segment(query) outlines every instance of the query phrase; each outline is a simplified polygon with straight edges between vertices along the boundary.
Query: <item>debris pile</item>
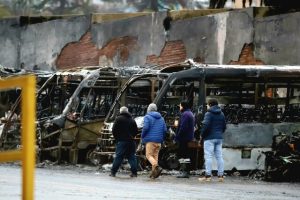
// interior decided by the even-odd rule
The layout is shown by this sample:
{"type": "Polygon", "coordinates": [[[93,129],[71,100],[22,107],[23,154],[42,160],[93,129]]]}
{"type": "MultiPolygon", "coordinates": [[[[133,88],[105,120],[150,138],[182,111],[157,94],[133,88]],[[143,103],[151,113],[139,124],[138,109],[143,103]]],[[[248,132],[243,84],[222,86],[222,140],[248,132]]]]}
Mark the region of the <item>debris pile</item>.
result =
{"type": "Polygon", "coordinates": [[[270,181],[300,181],[300,175],[298,171],[300,168],[300,130],[289,135],[282,133],[273,137],[272,151],[265,152],[266,156],[265,169],[265,180],[270,181]]]}

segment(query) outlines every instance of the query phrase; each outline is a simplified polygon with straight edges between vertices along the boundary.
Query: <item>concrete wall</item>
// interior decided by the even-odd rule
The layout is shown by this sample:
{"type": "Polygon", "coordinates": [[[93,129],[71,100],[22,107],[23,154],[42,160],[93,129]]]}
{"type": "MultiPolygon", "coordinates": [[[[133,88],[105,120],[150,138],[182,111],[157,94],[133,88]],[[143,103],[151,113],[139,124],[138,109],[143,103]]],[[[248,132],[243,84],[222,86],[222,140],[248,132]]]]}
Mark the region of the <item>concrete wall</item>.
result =
{"type": "MultiPolygon", "coordinates": [[[[224,51],[222,59],[222,62],[218,62],[220,63],[227,64],[232,60],[238,60],[240,55],[242,51],[242,49],[245,44],[249,44],[253,42],[254,33],[253,20],[253,10],[251,7],[250,9],[238,10],[233,12],[229,12],[226,23],[226,37],[224,46],[223,51],[224,51]]],[[[219,42],[219,46],[224,43],[219,42]]]]}
{"type": "Polygon", "coordinates": [[[90,18],[86,16],[81,16],[77,17],[73,17],[69,19],[60,19],[37,24],[34,24],[22,27],[20,39],[20,62],[24,63],[26,68],[32,69],[34,65],[38,65],[39,68],[44,69],[51,69],[53,66],[55,69],[55,62],[58,56],[65,45],[69,43],[78,41],[87,31],[90,25],[90,18]]]}
{"type": "Polygon", "coordinates": [[[255,20],[254,24],[255,30],[254,44],[255,46],[255,56],[263,61],[268,64],[275,65],[300,65],[300,39],[299,35],[300,29],[300,12],[293,13],[273,16],[255,20]]]}
{"type": "Polygon", "coordinates": [[[253,27],[252,22],[253,20],[252,9],[246,9],[244,10],[227,12],[201,17],[177,21],[173,22],[170,34],[170,40],[183,40],[187,50],[187,56],[190,58],[200,57],[205,63],[224,64],[228,64],[232,60],[238,60],[240,54],[244,44],[252,42],[253,34],[253,27]]]}
{"type": "Polygon", "coordinates": [[[19,40],[19,36],[20,32],[17,19],[7,19],[5,20],[0,20],[0,65],[2,65],[8,67],[19,68],[19,63],[18,59],[19,55],[19,47],[20,49],[19,40]]]}
{"type": "Polygon", "coordinates": [[[142,16],[110,22],[105,22],[92,25],[91,31],[93,36],[93,40],[96,45],[99,49],[104,48],[108,43],[116,38],[120,38],[129,36],[138,39],[136,44],[133,49],[129,49],[130,54],[127,60],[122,60],[118,58],[118,53],[113,60],[113,65],[128,65],[126,66],[135,65],[141,65],[145,64],[147,56],[152,54],[159,55],[165,43],[165,38],[164,34],[163,21],[166,16],[166,13],[162,12],[160,13],[154,13],[142,16]]]}
{"type": "Polygon", "coordinates": [[[206,63],[226,64],[230,63],[241,64],[254,63],[296,65],[300,64],[299,52],[300,48],[300,40],[297,36],[300,28],[300,12],[255,19],[253,7],[241,10],[236,10],[203,16],[199,14],[191,15],[177,13],[175,18],[171,23],[171,28],[166,38],[162,20],[168,15],[164,12],[160,13],[145,13],[139,16],[120,17],[115,20],[97,20],[92,16],[71,16],[67,19],[63,18],[45,22],[21,26],[17,19],[4,19],[0,21],[0,64],[17,68],[24,62],[26,68],[32,69],[35,64],[42,69],[49,69],[53,68],[60,69],[78,66],[97,65],[110,65],[117,66],[142,65],[146,63],[159,64],[168,64],[185,60],[187,58],[194,58],[206,63]],[[248,48],[250,43],[254,44],[254,48],[248,48]],[[247,57],[251,58],[249,63],[247,57]]]}

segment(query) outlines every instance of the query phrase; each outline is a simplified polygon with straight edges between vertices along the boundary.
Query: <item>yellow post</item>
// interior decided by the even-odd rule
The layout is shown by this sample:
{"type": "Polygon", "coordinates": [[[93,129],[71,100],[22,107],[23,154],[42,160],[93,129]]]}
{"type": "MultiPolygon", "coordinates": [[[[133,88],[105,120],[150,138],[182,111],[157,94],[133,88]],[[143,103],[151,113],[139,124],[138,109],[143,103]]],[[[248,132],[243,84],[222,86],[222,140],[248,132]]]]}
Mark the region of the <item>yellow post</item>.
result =
{"type": "Polygon", "coordinates": [[[27,76],[19,77],[5,79],[0,80],[0,88],[12,88],[21,87],[22,91],[21,95],[22,97],[22,113],[21,120],[22,128],[21,132],[22,144],[22,148],[19,152],[18,150],[12,151],[0,152],[0,162],[22,160],[22,200],[34,200],[34,180],[35,158],[35,137],[36,133],[35,128],[36,101],[35,97],[36,81],[35,76],[31,75],[27,76]]]}
{"type": "Polygon", "coordinates": [[[22,190],[23,192],[23,200],[34,200],[34,180],[35,158],[35,143],[36,129],[35,125],[36,103],[35,94],[36,86],[36,82],[35,77],[31,76],[25,80],[25,87],[22,88],[22,114],[21,118],[22,126],[22,144],[23,150],[22,148],[23,154],[22,158],[23,182],[22,190]]]}

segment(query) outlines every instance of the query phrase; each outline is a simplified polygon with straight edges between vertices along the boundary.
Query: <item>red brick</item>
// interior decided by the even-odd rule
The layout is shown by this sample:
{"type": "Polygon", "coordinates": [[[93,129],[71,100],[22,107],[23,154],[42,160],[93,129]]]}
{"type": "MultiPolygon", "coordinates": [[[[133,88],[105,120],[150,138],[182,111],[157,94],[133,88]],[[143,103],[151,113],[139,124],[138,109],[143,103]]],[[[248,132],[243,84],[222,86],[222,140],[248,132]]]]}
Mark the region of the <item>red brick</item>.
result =
{"type": "Polygon", "coordinates": [[[253,52],[253,48],[254,48],[253,44],[245,44],[243,48],[239,57],[238,61],[230,61],[229,64],[234,65],[264,65],[264,63],[262,61],[255,58],[253,52]]]}

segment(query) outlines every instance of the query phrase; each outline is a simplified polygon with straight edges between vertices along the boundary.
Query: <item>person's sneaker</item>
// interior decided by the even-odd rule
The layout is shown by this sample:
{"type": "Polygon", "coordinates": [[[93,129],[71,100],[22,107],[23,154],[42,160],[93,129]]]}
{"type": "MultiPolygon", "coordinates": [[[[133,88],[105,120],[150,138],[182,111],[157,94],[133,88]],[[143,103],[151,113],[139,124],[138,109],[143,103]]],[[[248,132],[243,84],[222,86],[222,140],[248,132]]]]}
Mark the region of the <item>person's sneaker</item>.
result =
{"type": "Polygon", "coordinates": [[[184,171],[179,175],[175,177],[177,178],[189,178],[189,173],[185,171],[184,171]]]}
{"type": "Polygon", "coordinates": [[[159,166],[156,166],[152,174],[152,178],[158,178],[160,175],[163,169],[159,166]]]}
{"type": "Polygon", "coordinates": [[[199,181],[202,182],[210,182],[211,180],[211,176],[206,176],[198,178],[199,181]]]}
{"type": "Polygon", "coordinates": [[[116,177],[116,174],[114,173],[110,173],[109,176],[114,177],[116,177]]]}
{"type": "Polygon", "coordinates": [[[154,170],[152,170],[149,176],[149,178],[154,179],[153,173],[154,175],[154,170]]]}
{"type": "Polygon", "coordinates": [[[131,172],[130,177],[135,178],[133,177],[137,177],[137,174],[136,173],[132,173],[131,172]]]}
{"type": "Polygon", "coordinates": [[[220,182],[224,182],[224,177],[222,176],[218,176],[218,181],[220,182]]]}

